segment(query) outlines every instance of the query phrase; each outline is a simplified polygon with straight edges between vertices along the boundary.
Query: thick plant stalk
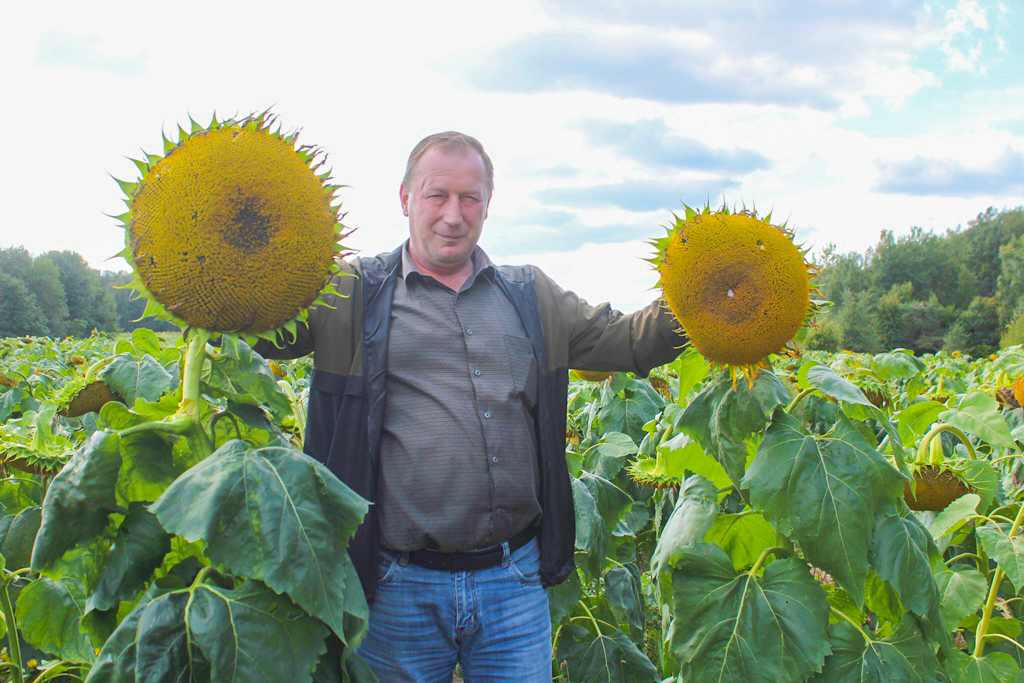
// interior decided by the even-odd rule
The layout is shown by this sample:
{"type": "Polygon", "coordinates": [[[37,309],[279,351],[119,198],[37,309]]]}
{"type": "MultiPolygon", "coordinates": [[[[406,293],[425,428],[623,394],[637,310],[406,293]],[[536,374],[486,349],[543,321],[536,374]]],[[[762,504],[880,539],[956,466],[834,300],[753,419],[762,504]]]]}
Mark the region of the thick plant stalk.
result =
{"type": "Polygon", "coordinates": [[[1,583],[0,588],[0,604],[7,626],[9,650],[12,666],[12,683],[24,683],[19,636],[14,608],[11,601],[7,581],[0,579],[1,583]]]}
{"type": "MultiPolygon", "coordinates": [[[[980,659],[984,651],[984,642],[988,636],[987,632],[998,595],[999,587],[1005,574],[1001,567],[997,567],[993,575],[989,593],[983,610],[983,614],[976,631],[976,643],[973,656],[980,659]]],[[[1024,504],[1022,504],[1008,534],[1011,539],[1016,535],[1024,521],[1024,504]]]]}

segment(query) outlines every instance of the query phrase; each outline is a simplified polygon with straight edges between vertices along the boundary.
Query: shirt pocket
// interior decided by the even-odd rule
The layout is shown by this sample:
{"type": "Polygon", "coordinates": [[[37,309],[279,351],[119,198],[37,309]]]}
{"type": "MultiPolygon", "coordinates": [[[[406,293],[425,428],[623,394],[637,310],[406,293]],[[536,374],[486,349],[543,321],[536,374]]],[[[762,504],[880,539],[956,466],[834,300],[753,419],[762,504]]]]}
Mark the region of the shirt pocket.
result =
{"type": "Polygon", "coordinates": [[[534,408],[537,398],[537,379],[538,371],[536,358],[533,351],[533,344],[529,338],[510,335],[504,335],[504,339],[509,369],[512,396],[520,398],[529,409],[534,408]]]}

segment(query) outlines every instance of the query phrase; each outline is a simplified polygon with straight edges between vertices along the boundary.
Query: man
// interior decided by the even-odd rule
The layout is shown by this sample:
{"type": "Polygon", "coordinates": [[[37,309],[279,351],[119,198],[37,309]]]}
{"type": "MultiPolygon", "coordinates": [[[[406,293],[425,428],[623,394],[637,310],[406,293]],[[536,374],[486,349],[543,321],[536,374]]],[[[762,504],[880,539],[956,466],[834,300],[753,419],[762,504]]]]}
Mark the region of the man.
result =
{"type": "Polygon", "coordinates": [[[561,582],[573,569],[574,517],[571,487],[564,456],[568,368],[645,372],[674,358],[684,340],[669,313],[657,302],[628,317],[604,305],[594,307],[556,285],[535,267],[494,266],[478,245],[493,189],[493,166],[478,140],[450,131],[427,137],[413,149],[400,190],[401,206],[409,221],[410,239],[394,252],[345,264],[356,277],[340,277],[334,282],[343,296],[316,310],[289,349],[266,355],[293,356],[315,351],[305,449],[374,505],[349,547],[371,606],[370,629],[358,651],[383,681],[450,681],[455,664],[460,663],[467,681],[551,681],[551,639],[546,587],[561,582]]]}

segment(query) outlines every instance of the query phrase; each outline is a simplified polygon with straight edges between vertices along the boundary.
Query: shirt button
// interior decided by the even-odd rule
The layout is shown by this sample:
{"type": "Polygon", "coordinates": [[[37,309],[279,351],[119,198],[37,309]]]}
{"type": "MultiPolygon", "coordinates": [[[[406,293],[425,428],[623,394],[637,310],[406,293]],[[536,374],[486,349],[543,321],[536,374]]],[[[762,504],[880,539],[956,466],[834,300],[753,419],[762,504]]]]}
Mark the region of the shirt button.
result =
{"type": "Polygon", "coordinates": [[[472,329],[468,328],[466,330],[466,334],[468,335],[472,335],[473,333],[472,329]]]}
{"type": "Polygon", "coordinates": [[[481,375],[481,371],[478,369],[474,371],[474,375],[478,376],[481,375]]]}
{"type": "Polygon", "coordinates": [[[484,413],[484,417],[486,418],[490,418],[491,417],[491,413],[489,411],[485,411],[484,413]]]}
{"type": "Polygon", "coordinates": [[[497,461],[498,463],[498,457],[496,456],[492,456],[492,462],[496,463],[497,461]]]}

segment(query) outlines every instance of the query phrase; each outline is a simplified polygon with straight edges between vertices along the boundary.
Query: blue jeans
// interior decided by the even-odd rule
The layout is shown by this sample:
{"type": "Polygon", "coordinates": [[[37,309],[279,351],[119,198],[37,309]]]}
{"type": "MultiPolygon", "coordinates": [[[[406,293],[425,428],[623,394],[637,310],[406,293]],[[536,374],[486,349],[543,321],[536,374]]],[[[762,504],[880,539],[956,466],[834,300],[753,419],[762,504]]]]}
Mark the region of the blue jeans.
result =
{"type": "Polygon", "coordinates": [[[502,682],[517,683],[549,683],[552,679],[551,629],[547,594],[539,580],[539,543],[534,539],[510,554],[507,543],[501,565],[477,571],[447,571],[422,568],[405,562],[402,557],[382,551],[376,595],[371,608],[368,634],[357,650],[384,683],[450,683],[456,663],[460,664],[466,683],[502,682]]]}

